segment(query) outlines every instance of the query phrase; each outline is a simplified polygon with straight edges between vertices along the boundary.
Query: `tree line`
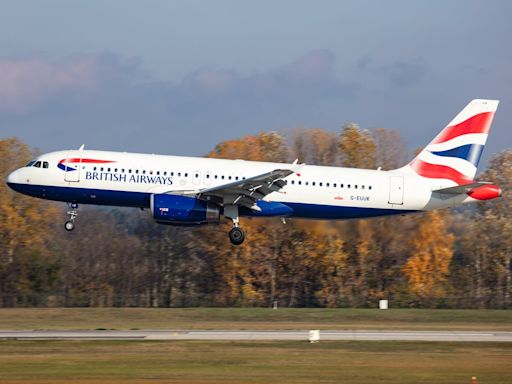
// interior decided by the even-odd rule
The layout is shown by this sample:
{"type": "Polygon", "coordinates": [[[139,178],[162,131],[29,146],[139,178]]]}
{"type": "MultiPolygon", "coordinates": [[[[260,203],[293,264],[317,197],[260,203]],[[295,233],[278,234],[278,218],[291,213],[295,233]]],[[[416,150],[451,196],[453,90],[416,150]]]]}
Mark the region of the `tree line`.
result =
{"type": "MultiPolygon", "coordinates": [[[[218,226],[188,228],[155,225],[149,212],[136,209],[82,207],[75,232],[64,232],[65,205],[22,196],[11,191],[4,183],[0,183],[0,306],[140,306],[155,307],[214,306],[272,306],[276,301],[280,307],[375,307],[378,299],[389,299],[394,307],[512,308],[512,230],[509,189],[512,178],[512,149],[494,155],[479,179],[495,182],[505,191],[502,198],[455,209],[403,216],[333,222],[290,220],[284,226],[279,219],[242,219],[249,241],[238,247],[231,246],[225,236],[231,222],[224,221],[218,226]]],[[[219,143],[207,157],[287,162],[296,158],[308,164],[390,169],[400,167],[409,160],[408,149],[396,131],[384,129],[364,130],[353,124],[347,124],[337,133],[316,129],[299,129],[287,138],[275,132],[265,132],[219,143]]],[[[16,137],[0,140],[0,170],[2,178],[34,156],[34,152],[16,137]]]]}

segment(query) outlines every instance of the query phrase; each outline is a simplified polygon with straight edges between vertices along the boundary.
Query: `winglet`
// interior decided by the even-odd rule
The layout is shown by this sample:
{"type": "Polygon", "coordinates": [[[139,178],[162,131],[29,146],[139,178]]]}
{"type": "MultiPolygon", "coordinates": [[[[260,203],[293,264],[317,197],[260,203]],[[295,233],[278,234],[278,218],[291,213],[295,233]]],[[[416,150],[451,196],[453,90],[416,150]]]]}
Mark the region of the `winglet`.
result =
{"type": "Polygon", "coordinates": [[[84,149],[85,145],[86,144],[82,144],[78,150],[81,151],[84,149]]]}
{"type": "Polygon", "coordinates": [[[301,176],[301,172],[300,174],[302,168],[305,164],[306,163],[298,164],[298,158],[290,165],[292,165],[291,169],[296,175],[300,177],[301,176]]]}

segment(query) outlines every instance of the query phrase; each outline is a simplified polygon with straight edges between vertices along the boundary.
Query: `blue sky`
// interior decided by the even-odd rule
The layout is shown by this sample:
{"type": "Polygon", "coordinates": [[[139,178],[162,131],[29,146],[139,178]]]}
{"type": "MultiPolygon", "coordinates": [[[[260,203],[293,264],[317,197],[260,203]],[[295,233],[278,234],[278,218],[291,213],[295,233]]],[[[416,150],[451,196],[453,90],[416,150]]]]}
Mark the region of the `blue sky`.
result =
{"type": "Polygon", "coordinates": [[[88,148],[190,155],[204,155],[219,141],[267,130],[289,132],[298,127],[320,127],[337,132],[345,122],[355,122],[366,128],[384,127],[398,129],[411,148],[425,144],[472,98],[499,98],[501,102],[484,156],[512,146],[509,124],[512,120],[512,51],[511,2],[507,1],[257,1],[50,1],[0,1],[0,138],[14,135],[44,151],[77,147],[84,142],[88,148]]]}

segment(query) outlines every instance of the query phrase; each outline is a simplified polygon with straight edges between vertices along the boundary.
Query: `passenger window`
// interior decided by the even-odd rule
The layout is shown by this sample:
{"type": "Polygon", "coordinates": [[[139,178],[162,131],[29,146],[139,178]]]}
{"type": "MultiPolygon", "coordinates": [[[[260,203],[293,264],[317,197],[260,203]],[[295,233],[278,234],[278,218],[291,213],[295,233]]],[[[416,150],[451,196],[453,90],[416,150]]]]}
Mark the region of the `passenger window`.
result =
{"type": "Polygon", "coordinates": [[[348,183],[347,188],[349,188],[350,190],[351,187],[350,183],[349,185],[348,183]]]}
{"type": "Polygon", "coordinates": [[[206,177],[208,180],[210,178],[210,174],[207,174],[206,177]]]}
{"type": "Polygon", "coordinates": [[[41,166],[41,161],[37,161],[34,165],[34,167],[40,168],[41,166]]]}
{"type": "Polygon", "coordinates": [[[174,176],[174,172],[170,172],[170,175],[173,176],[174,176]]]}
{"type": "Polygon", "coordinates": [[[188,177],[188,173],[186,173],[185,172],[184,177],[188,177]]]}
{"type": "Polygon", "coordinates": [[[312,182],[312,186],[315,186],[316,183],[314,182],[312,182]]]}
{"type": "Polygon", "coordinates": [[[138,174],[139,172],[139,170],[135,170],[135,173],[138,174]]]}
{"type": "Polygon", "coordinates": [[[103,166],[102,168],[101,166],[100,171],[103,172],[104,170],[103,166]]]}
{"type": "Polygon", "coordinates": [[[158,177],[160,175],[160,171],[157,171],[156,174],[158,177]]]}
{"type": "Polygon", "coordinates": [[[128,173],[130,173],[131,175],[132,172],[131,168],[130,170],[129,168],[128,173]]]}
{"type": "Polygon", "coordinates": [[[199,178],[199,174],[197,173],[196,172],[194,176],[196,177],[194,178],[199,178]]]}
{"type": "Polygon", "coordinates": [[[357,189],[358,189],[358,185],[354,185],[354,188],[357,189]]]}
{"type": "Polygon", "coordinates": [[[371,190],[372,188],[372,186],[369,186],[368,189],[371,190]]]}
{"type": "Polygon", "coordinates": [[[301,185],[302,185],[302,181],[298,181],[298,184],[301,185]]]}
{"type": "Polygon", "coordinates": [[[146,170],[144,170],[143,169],[142,174],[146,174],[146,170]]]}
{"type": "Polygon", "coordinates": [[[320,187],[324,185],[323,184],[321,181],[319,184],[320,187]]]}
{"type": "Polygon", "coordinates": [[[232,178],[232,176],[229,176],[228,179],[231,180],[232,178]]]}
{"type": "Polygon", "coordinates": [[[111,168],[108,168],[107,171],[110,172],[111,172],[111,168]]]}
{"type": "Polygon", "coordinates": [[[296,183],[295,182],[293,179],[291,182],[292,185],[296,183]]]}
{"type": "Polygon", "coordinates": [[[344,188],[344,184],[340,184],[340,188],[344,188]]]}
{"type": "Polygon", "coordinates": [[[237,176],[236,175],[235,180],[239,180],[239,177],[237,176]]]}
{"type": "Polygon", "coordinates": [[[44,163],[43,161],[43,168],[48,168],[49,167],[49,163],[45,161],[44,163]]]}
{"type": "Polygon", "coordinates": [[[309,184],[308,180],[307,182],[306,180],[305,185],[308,186],[309,184]]]}
{"type": "Polygon", "coordinates": [[[365,186],[363,185],[362,184],[361,189],[365,189],[365,186]]]}

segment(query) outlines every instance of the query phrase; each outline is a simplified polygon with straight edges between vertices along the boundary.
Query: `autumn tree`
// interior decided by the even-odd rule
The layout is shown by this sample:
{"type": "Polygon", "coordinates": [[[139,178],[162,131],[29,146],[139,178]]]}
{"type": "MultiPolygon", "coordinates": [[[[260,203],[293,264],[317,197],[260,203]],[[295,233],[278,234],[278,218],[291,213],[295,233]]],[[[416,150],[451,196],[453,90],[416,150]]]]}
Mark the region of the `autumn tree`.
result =
{"type": "Polygon", "coordinates": [[[434,211],[425,214],[421,219],[417,230],[412,236],[410,243],[411,249],[411,255],[403,268],[403,272],[408,282],[410,291],[419,298],[430,300],[442,296],[445,291],[445,284],[448,278],[450,263],[454,252],[453,248],[454,238],[452,234],[447,233],[446,225],[442,214],[438,211],[434,211]]]}
{"type": "Polygon", "coordinates": [[[405,165],[410,159],[407,147],[397,130],[391,130],[383,128],[371,129],[371,135],[372,139],[375,144],[375,166],[380,167],[384,170],[396,169],[405,165]]]}
{"type": "Polygon", "coordinates": [[[339,140],[339,146],[342,158],[342,164],[344,167],[363,168],[370,169],[375,167],[375,158],[376,144],[370,132],[366,130],[361,130],[357,124],[351,123],[343,125],[339,140]]]}
{"type": "Polygon", "coordinates": [[[213,158],[236,159],[275,162],[287,162],[289,156],[285,138],[276,132],[262,132],[256,135],[249,135],[239,139],[225,141],[218,144],[207,156],[213,158]]]}
{"type": "Polygon", "coordinates": [[[339,156],[339,151],[337,143],[337,137],[335,133],[328,132],[322,129],[316,128],[312,128],[308,129],[298,129],[293,133],[292,158],[298,158],[300,162],[313,165],[321,165],[334,166],[338,164],[339,156]]]}
{"type": "MultiPolygon", "coordinates": [[[[55,267],[52,255],[46,252],[47,246],[51,240],[48,235],[49,229],[53,227],[58,210],[53,203],[27,197],[14,192],[8,188],[6,184],[2,182],[0,186],[0,302],[2,299],[2,295],[22,292],[26,293],[35,287],[42,288],[41,284],[32,285],[30,281],[31,277],[39,281],[54,280],[48,276],[41,276],[46,272],[50,274],[55,273],[55,267]],[[42,268],[35,268],[29,260],[39,264],[42,268]],[[48,261],[48,270],[42,265],[48,261]]],[[[7,175],[14,170],[26,164],[32,155],[27,145],[16,138],[0,139],[0,178],[4,180],[7,175]]]]}

